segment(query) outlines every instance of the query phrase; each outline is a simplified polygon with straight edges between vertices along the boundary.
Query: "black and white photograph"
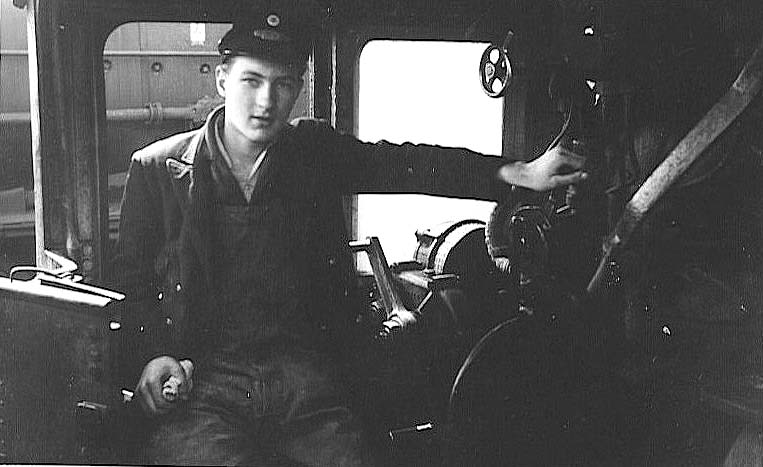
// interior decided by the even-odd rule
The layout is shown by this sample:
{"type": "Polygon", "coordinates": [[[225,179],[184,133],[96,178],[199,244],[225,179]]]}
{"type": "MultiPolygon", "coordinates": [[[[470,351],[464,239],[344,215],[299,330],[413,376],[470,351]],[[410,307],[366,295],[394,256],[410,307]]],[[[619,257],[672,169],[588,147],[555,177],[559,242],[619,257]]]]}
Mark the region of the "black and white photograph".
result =
{"type": "Polygon", "coordinates": [[[292,467],[620,467],[763,467],[763,2],[752,0],[0,0],[0,465],[142,465],[292,467]]]}

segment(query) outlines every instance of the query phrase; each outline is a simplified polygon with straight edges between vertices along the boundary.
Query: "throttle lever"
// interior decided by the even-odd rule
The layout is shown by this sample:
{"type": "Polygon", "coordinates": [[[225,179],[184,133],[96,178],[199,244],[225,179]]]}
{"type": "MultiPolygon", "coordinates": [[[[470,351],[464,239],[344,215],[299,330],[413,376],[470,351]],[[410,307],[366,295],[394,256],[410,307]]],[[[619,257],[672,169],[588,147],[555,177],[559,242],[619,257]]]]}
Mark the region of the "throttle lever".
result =
{"type": "Polygon", "coordinates": [[[349,246],[353,253],[365,252],[368,256],[374,278],[383,304],[386,312],[386,317],[379,332],[379,337],[385,338],[391,334],[415,323],[418,319],[417,313],[406,309],[397,293],[392,281],[392,274],[378,237],[368,237],[364,240],[350,241],[349,246]]]}

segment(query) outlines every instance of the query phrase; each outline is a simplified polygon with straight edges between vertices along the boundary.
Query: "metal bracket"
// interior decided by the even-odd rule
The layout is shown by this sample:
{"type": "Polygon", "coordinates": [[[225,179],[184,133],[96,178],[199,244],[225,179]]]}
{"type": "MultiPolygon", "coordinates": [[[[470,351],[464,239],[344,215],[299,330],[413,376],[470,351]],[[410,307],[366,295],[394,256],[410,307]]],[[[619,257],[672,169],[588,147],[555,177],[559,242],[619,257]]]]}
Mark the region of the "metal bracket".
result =
{"type": "Polygon", "coordinates": [[[118,292],[102,288],[81,283],[82,277],[73,273],[77,270],[77,264],[73,261],[67,258],[46,250],[44,252],[50,260],[59,265],[57,269],[49,269],[33,266],[16,266],[11,269],[9,275],[9,281],[14,281],[14,278],[17,274],[25,272],[33,272],[37,273],[33,280],[39,281],[41,285],[56,287],[84,293],[88,293],[118,301],[125,300],[125,295],[118,292]]]}

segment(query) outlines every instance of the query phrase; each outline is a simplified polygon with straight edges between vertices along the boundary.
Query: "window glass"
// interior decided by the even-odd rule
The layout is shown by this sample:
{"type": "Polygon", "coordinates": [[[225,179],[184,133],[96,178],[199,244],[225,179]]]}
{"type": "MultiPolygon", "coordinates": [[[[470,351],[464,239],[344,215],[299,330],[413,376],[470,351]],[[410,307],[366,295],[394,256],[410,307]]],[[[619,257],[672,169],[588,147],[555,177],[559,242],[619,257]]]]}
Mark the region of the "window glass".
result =
{"type": "MultiPolygon", "coordinates": [[[[412,41],[371,41],[362,50],[359,67],[359,94],[358,135],[361,140],[375,142],[382,139],[395,143],[409,142],[468,148],[485,154],[500,155],[502,146],[502,100],[488,98],[481,89],[477,71],[480,58],[487,44],[454,42],[412,41]]],[[[389,263],[411,260],[417,244],[414,232],[445,222],[466,219],[487,220],[496,203],[483,201],[452,199],[421,195],[362,194],[357,198],[357,239],[378,235],[389,263]]],[[[358,268],[365,271],[371,270],[365,258],[359,255],[358,268]]]]}
{"type": "Polygon", "coordinates": [[[11,267],[18,265],[33,265],[35,261],[33,176],[31,148],[30,103],[25,10],[15,7],[12,0],[0,0],[0,168],[0,252],[0,275],[6,276],[11,267]]]}

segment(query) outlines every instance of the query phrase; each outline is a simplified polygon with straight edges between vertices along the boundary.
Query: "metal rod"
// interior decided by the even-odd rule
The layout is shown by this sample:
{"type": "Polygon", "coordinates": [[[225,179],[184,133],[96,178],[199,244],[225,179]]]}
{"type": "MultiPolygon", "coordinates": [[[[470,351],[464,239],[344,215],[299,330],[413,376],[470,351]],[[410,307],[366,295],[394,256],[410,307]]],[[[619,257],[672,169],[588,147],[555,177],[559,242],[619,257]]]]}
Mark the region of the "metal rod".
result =
{"type": "MultiPolygon", "coordinates": [[[[182,57],[186,56],[203,57],[218,57],[219,53],[215,51],[202,51],[158,50],[106,50],[102,52],[104,57],[109,56],[168,56],[172,57],[177,56],[182,57]]],[[[22,49],[0,49],[0,55],[5,56],[28,56],[28,50],[22,49]]]]}
{"type": "Polygon", "coordinates": [[[36,262],[38,266],[46,267],[48,258],[44,253],[45,245],[45,235],[43,209],[43,181],[41,147],[40,114],[40,93],[38,75],[37,30],[36,8],[37,4],[36,0],[32,0],[26,4],[26,19],[27,41],[30,51],[28,65],[30,108],[31,140],[31,151],[33,171],[34,195],[35,240],[36,262]]]}

